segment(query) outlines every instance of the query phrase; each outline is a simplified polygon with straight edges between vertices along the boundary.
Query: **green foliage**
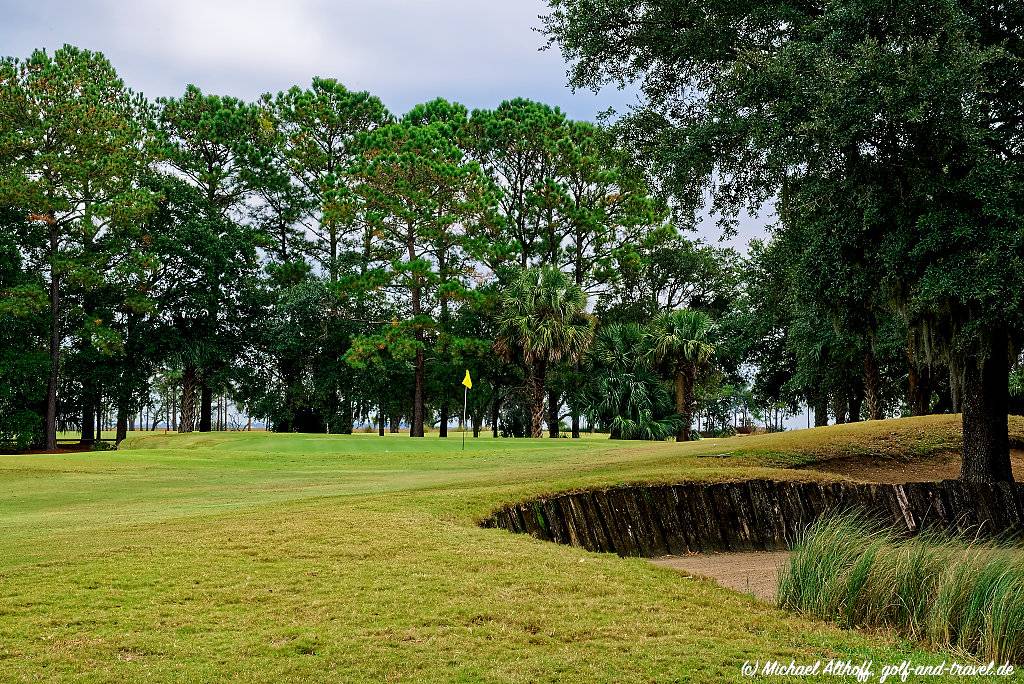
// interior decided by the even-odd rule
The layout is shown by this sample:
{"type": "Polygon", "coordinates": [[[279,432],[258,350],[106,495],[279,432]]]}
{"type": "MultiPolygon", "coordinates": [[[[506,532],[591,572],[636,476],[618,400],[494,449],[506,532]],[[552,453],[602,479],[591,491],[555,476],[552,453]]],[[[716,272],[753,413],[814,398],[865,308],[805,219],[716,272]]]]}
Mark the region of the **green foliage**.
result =
{"type": "Polygon", "coordinates": [[[709,339],[713,326],[712,320],[706,313],[687,309],[681,309],[663,313],[656,318],[646,333],[648,353],[654,362],[660,365],[673,380],[675,387],[675,409],[681,420],[676,436],[678,441],[688,441],[693,420],[694,390],[700,373],[706,370],[714,354],[714,348],[709,339]]]}
{"type": "Polygon", "coordinates": [[[43,404],[46,394],[45,378],[49,370],[49,361],[45,348],[48,303],[41,279],[26,272],[12,239],[15,225],[14,218],[5,213],[0,215],[0,442],[9,442],[21,449],[39,441],[42,424],[43,404]]]}
{"type": "Polygon", "coordinates": [[[615,275],[608,278],[608,286],[599,296],[596,309],[603,317],[610,316],[618,320],[647,322],[661,311],[682,308],[701,310],[717,318],[727,313],[737,297],[741,276],[739,256],[732,250],[705,245],[685,239],[672,225],[664,225],[640,235],[615,247],[612,253],[615,275]]]}
{"type": "Polygon", "coordinates": [[[688,367],[697,368],[708,365],[715,350],[707,341],[712,325],[710,317],[703,312],[683,309],[663,313],[654,322],[648,337],[650,353],[657,361],[675,370],[688,367]]]}
{"type": "MultiPolygon", "coordinates": [[[[43,408],[46,426],[32,431],[43,435],[42,444],[54,449],[59,412],[72,396],[61,380],[67,338],[72,335],[83,357],[109,358],[122,352],[128,330],[116,320],[113,312],[144,305],[145,296],[133,287],[150,266],[139,228],[153,209],[156,195],[142,183],[152,159],[146,123],[150,108],[143,98],[128,90],[103,55],[65,45],[52,55],[37,50],[27,60],[0,59],[0,207],[11,209],[19,225],[15,245],[32,273],[46,274],[48,294],[49,376],[43,408]]],[[[38,366],[29,360],[39,349],[23,348],[22,362],[38,366]]],[[[21,407],[18,414],[29,422],[32,409],[21,407]]]]}
{"type": "Polygon", "coordinates": [[[586,352],[597,325],[592,306],[606,324],[649,321],[665,310],[688,306],[718,316],[727,311],[739,285],[735,253],[690,242],[673,225],[645,165],[615,129],[569,119],[556,108],[520,98],[471,113],[460,104],[436,98],[396,118],[373,96],[324,77],[250,103],[188,86],[181,96],[148,102],[126,89],[103,56],[69,47],[55,54],[3,60],[0,100],[0,207],[11,208],[12,278],[4,283],[0,312],[12,332],[2,348],[12,384],[8,401],[24,409],[23,434],[34,433],[42,406],[36,390],[46,380],[47,312],[58,333],[55,386],[62,388],[54,418],[91,440],[94,424],[115,413],[122,436],[131,415],[144,406],[176,416],[179,430],[206,429],[214,397],[228,395],[241,410],[279,430],[344,431],[358,421],[445,425],[457,413],[462,373],[469,367],[479,384],[467,403],[477,429],[484,415],[508,423],[509,434],[538,434],[542,423],[585,414],[606,429],[621,415],[615,435],[652,435],[676,425],[669,388],[649,358],[632,368],[589,358],[586,352]],[[46,302],[49,276],[57,277],[57,305],[46,302]],[[25,147],[46,137],[51,146],[25,147]]]}
{"type": "Polygon", "coordinates": [[[526,376],[531,418],[530,436],[539,437],[543,418],[545,381],[549,367],[559,363],[574,364],[581,361],[593,338],[596,320],[586,311],[587,298],[582,289],[571,281],[565,273],[551,266],[520,270],[500,292],[496,320],[495,350],[506,360],[522,364],[526,376]]]}
{"type": "Polygon", "coordinates": [[[347,171],[360,155],[359,137],[390,122],[392,117],[379,99],[366,92],[352,92],[334,79],[314,78],[309,89],[304,90],[296,86],[275,96],[263,95],[262,102],[264,109],[263,128],[274,130],[285,187],[292,190],[291,214],[284,214],[279,231],[286,231],[297,217],[313,233],[313,243],[307,246],[303,236],[291,237],[300,253],[308,250],[334,281],[339,277],[345,247],[360,249],[366,230],[356,219],[357,206],[353,204],[351,192],[353,180],[347,171]]]}
{"type": "Polygon", "coordinates": [[[498,335],[495,344],[497,350],[507,358],[520,360],[528,366],[552,364],[564,361],[576,361],[580,359],[593,338],[594,320],[586,314],[586,297],[582,290],[573,284],[564,273],[553,267],[522,270],[501,293],[497,323],[498,335]]]}
{"type": "Polygon", "coordinates": [[[587,412],[591,420],[606,426],[612,439],[664,439],[676,433],[679,417],[673,415],[670,395],[665,385],[650,363],[647,331],[635,323],[615,323],[598,328],[590,354],[590,365],[586,370],[591,376],[587,394],[587,412]]]}

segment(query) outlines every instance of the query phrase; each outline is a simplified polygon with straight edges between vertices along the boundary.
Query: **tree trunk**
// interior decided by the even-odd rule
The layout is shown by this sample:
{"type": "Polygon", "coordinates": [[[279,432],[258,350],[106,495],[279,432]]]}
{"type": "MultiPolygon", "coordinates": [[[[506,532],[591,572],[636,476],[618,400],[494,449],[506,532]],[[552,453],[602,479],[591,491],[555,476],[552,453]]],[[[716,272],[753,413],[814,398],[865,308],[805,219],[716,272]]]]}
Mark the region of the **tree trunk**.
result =
{"type": "Polygon", "coordinates": [[[61,340],[60,319],[60,278],[56,264],[59,248],[57,223],[50,214],[50,253],[51,257],[50,292],[50,344],[49,348],[50,370],[48,378],[45,422],[44,445],[46,450],[52,451],[57,449],[57,395],[60,367],[60,344],[61,340]]]}
{"type": "MultiPolygon", "coordinates": [[[[330,253],[329,276],[331,284],[338,281],[338,247],[339,243],[337,227],[332,223],[328,229],[329,239],[329,249],[330,253]]],[[[320,224],[323,225],[323,220],[320,224]]]]}
{"type": "Polygon", "coordinates": [[[560,434],[559,416],[560,400],[559,394],[552,389],[548,394],[548,414],[547,418],[549,435],[550,438],[558,438],[560,434]]]}
{"type": "Polygon", "coordinates": [[[535,362],[530,370],[529,387],[531,404],[530,409],[530,437],[537,438],[542,437],[542,426],[544,418],[544,397],[546,369],[546,364],[542,362],[535,362]]]}
{"type": "Polygon", "coordinates": [[[450,409],[447,395],[446,393],[440,404],[439,437],[444,438],[448,438],[448,423],[450,419],[450,409]]]}
{"type": "Polygon", "coordinates": [[[401,416],[397,415],[390,415],[389,428],[389,433],[394,434],[398,434],[400,431],[400,422],[401,416]]]}
{"type": "Polygon", "coordinates": [[[481,411],[475,411],[471,417],[471,421],[474,439],[479,437],[483,422],[483,416],[481,411]]]}
{"type": "Polygon", "coordinates": [[[911,416],[929,415],[931,408],[931,397],[932,393],[930,369],[926,366],[919,367],[911,356],[908,373],[908,396],[907,403],[911,416]]]}
{"type": "MultiPolygon", "coordinates": [[[[415,362],[415,375],[412,422],[410,429],[410,437],[424,437],[424,428],[425,412],[424,397],[425,375],[425,365],[424,352],[421,346],[416,349],[415,362]]],[[[421,336],[421,332],[417,332],[417,336],[421,336]]]]}
{"type": "Polygon", "coordinates": [[[963,407],[963,457],[960,478],[966,481],[979,483],[1012,482],[1013,478],[1009,451],[1008,428],[1008,393],[1009,363],[1008,335],[996,333],[992,342],[990,352],[985,358],[967,359],[964,369],[961,399],[963,407]]]}
{"type": "Polygon", "coordinates": [[[867,409],[867,420],[879,420],[883,419],[880,373],[875,355],[870,348],[865,353],[863,361],[864,381],[864,398],[867,409]]]}
{"type": "Polygon", "coordinates": [[[846,423],[847,417],[847,398],[844,392],[838,390],[833,397],[833,411],[836,424],[842,424],[846,423]]]}
{"type": "Polygon", "coordinates": [[[494,394],[491,405],[491,421],[492,437],[496,439],[499,435],[499,423],[500,403],[501,403],[497,385],[494,386],[494,394]]]}
{"type": "MultiPolygon", "coordinates": [[[[424,334],[418,318],[421,313],[421,287],[418,275],[414,272],[411,276],[411,313],[415,323],[415,337],[417,344],[415,359],[413,409],[410,431],[410,437],[424,437],[425,400],[424,396],[425,390],[424,334]]],[[[415,244],[415,231],[412,223],[408,222],[406,228],[406,245],[408,262],[412,263],[417,259],[415,244]]]]}
{"type": "Polygon", "coordinates": [[[212,388],[205,377],[202,379],[201,390],[200,414],[199,429],[200,432],[210,432],[212,425],[212,388]]]}
{"type": "Polygon", "coordinates": [[[91,445],[95,440],[95,415],[94,400],[92,388],[92,382],[87,381],[83,390],[82,420],[81,441],[82,445],[91,445]]]}
{"type": "Polygon", "coordinates": [[[180,414],[178,428],[178,433],[190,433],[194,431],[195,427],[195,402],[196,386],[198,382],[197,371],[194,366],[189,365],[184,368],[182,378],[182,388],[180,402],[180,414]]]}
{"type": "Polygon", "coordinates": [[[814,427],[823,427],[828,425],[828,397],[826,392],[823,392],[814,399],[813,412],[814,410],[814,427]]]}
{"type": "Polygon", "coordinates": [[[951,361],[949,371],[949,383],[951,404],[953,413],[960,413],[962,410],[962,385],[963,373],[959,368],[957,363],[951,361]]]}
{"type": "Polygon", "coordinates": [[[681,422],[676,437],[677,442],[685,442],[690,440],[691,435],[692,415],[687,405],[687,397],[686,376],[681,369],[676,371],[674,382],[675,406],[676,413],[681,417],[681,422]]]}
{"type": "Polygon", "coordinates": [[[906,351],[908,363],[908,374],[907,405],[911,416],[927,415],[931,409],[931,397],[932,393],[931,370],[927,364],[919,365],[915,353],[912,336],[908,336],[908,342],[906,351]]]}
{"type": "Polygon", "coordinates": [[[848,402],[849,410],[848,421],[849,423],[860,422],[861,418],[861,408],[865,397],[855,390],[849,396],[848,402]]]}
{"type": "Polygon", "coordinates": [[[386,419],[385,404],[382,400],[379,407],[378,426],[378,436],[385,437],[386,419]]]}
{"type": "Polygon", "coordinates": [[[115,441],[118,445],[127,437],[129,414],[129,399],[126,391],[122,390],[119,394],[117,402],[117,412],[115,434],[115,441]]]}
{"type": "Polygon", "coordinates": [[[572,406],[571,413],[571,437],[574,439],[580,439],[580,417],[576,408],[572,406]]]}
{"type": "Polygon", "coordinates": [[[342,403],[342,409],[340,419],[340,424],[336,432],[338,434],[352,434],[353,432],[355,421],[354,408],[349,391],[347,390],[342,403]]]}

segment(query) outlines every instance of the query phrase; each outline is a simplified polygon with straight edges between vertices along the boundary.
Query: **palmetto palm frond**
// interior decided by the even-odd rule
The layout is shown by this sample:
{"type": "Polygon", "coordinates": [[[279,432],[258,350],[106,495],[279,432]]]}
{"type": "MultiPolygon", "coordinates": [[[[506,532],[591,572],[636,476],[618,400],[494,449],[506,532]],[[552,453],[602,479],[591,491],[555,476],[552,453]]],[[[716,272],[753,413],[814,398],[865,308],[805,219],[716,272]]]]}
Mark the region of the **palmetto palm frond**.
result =
{"type": "Polygon", "coordinates": [[[712,319],[705,313],[688,309],[681,309],[661,314],[654,322],[647,334],[651,354],[657,362],[672,365],[703,366],[709,363],[714,353],[714,347],[708,340],[713,327],[712,319]]]}
{"type": "Polygon", "coordinates": [[[646,343],[644,329],[636,323],[614,323],[600,329],[595,336],[592,353],[593,357],[598,363],[611,368],[631,371],[635,371],[644,366],[645,347],[646,343]]]}
{"type": "Polygon", "coordinates": [[[499,303],[498,333],[494,349],[508,359],[518,352],[526,363],[553,363],[565,360],[572,362],[578,361],[590,345],[594,334],[594,319],[586,310],[587,299],[585,293],[557,268],[543,267],[524,270],[517,275],[502,292],[499,303]]]}

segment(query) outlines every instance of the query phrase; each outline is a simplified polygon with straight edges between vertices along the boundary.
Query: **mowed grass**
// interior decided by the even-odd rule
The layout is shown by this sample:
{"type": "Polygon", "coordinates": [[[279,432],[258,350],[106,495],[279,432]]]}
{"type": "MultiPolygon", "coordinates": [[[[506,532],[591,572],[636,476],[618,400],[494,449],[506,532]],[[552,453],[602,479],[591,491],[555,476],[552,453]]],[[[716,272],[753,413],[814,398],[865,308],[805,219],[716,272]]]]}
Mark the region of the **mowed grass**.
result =
{"type": "Polygon", "coordinates": [[[360,435],[345,436],[224,433],[185,436],[137,432],[117,452],[0,456],[0,681],[467,681],[741,681],[740,666],[746,660],[812,661],[819,658],[942,661],[888,634],[844,631],[637,559],[622,559],[479,527],[476,522],[503,503],[546,492],[623,482],[762,477],[826,477],[811,470],[782,470],[777,465],[870,453],[883,442],[890,451],[925,456],[956,448],[955,418],[898,421],[676,445],[584,440],[499,440],[451,438],[360,435]]]}

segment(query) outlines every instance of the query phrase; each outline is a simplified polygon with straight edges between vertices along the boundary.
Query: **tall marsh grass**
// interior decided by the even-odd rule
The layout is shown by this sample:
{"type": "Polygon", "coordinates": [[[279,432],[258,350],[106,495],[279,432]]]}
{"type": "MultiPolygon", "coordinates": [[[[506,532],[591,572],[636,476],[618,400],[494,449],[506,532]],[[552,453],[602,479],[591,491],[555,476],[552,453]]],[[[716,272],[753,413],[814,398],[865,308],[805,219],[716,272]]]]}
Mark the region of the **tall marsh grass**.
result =
{"type": "Polygon", "coordinates": [[[1024,662],[1024,548],[1004,543],[979,541],[942,533],[927,532],[908,538],[876,524],[860,514],[847,512],[826,517],[813,524],[796,544],[789,565],[781,571],[778,598],[780,606],[836,622],[845,627],[867,626],[891,628],[936,647],[972,653],[990,661],[1019,663],[1024,662]]]}

